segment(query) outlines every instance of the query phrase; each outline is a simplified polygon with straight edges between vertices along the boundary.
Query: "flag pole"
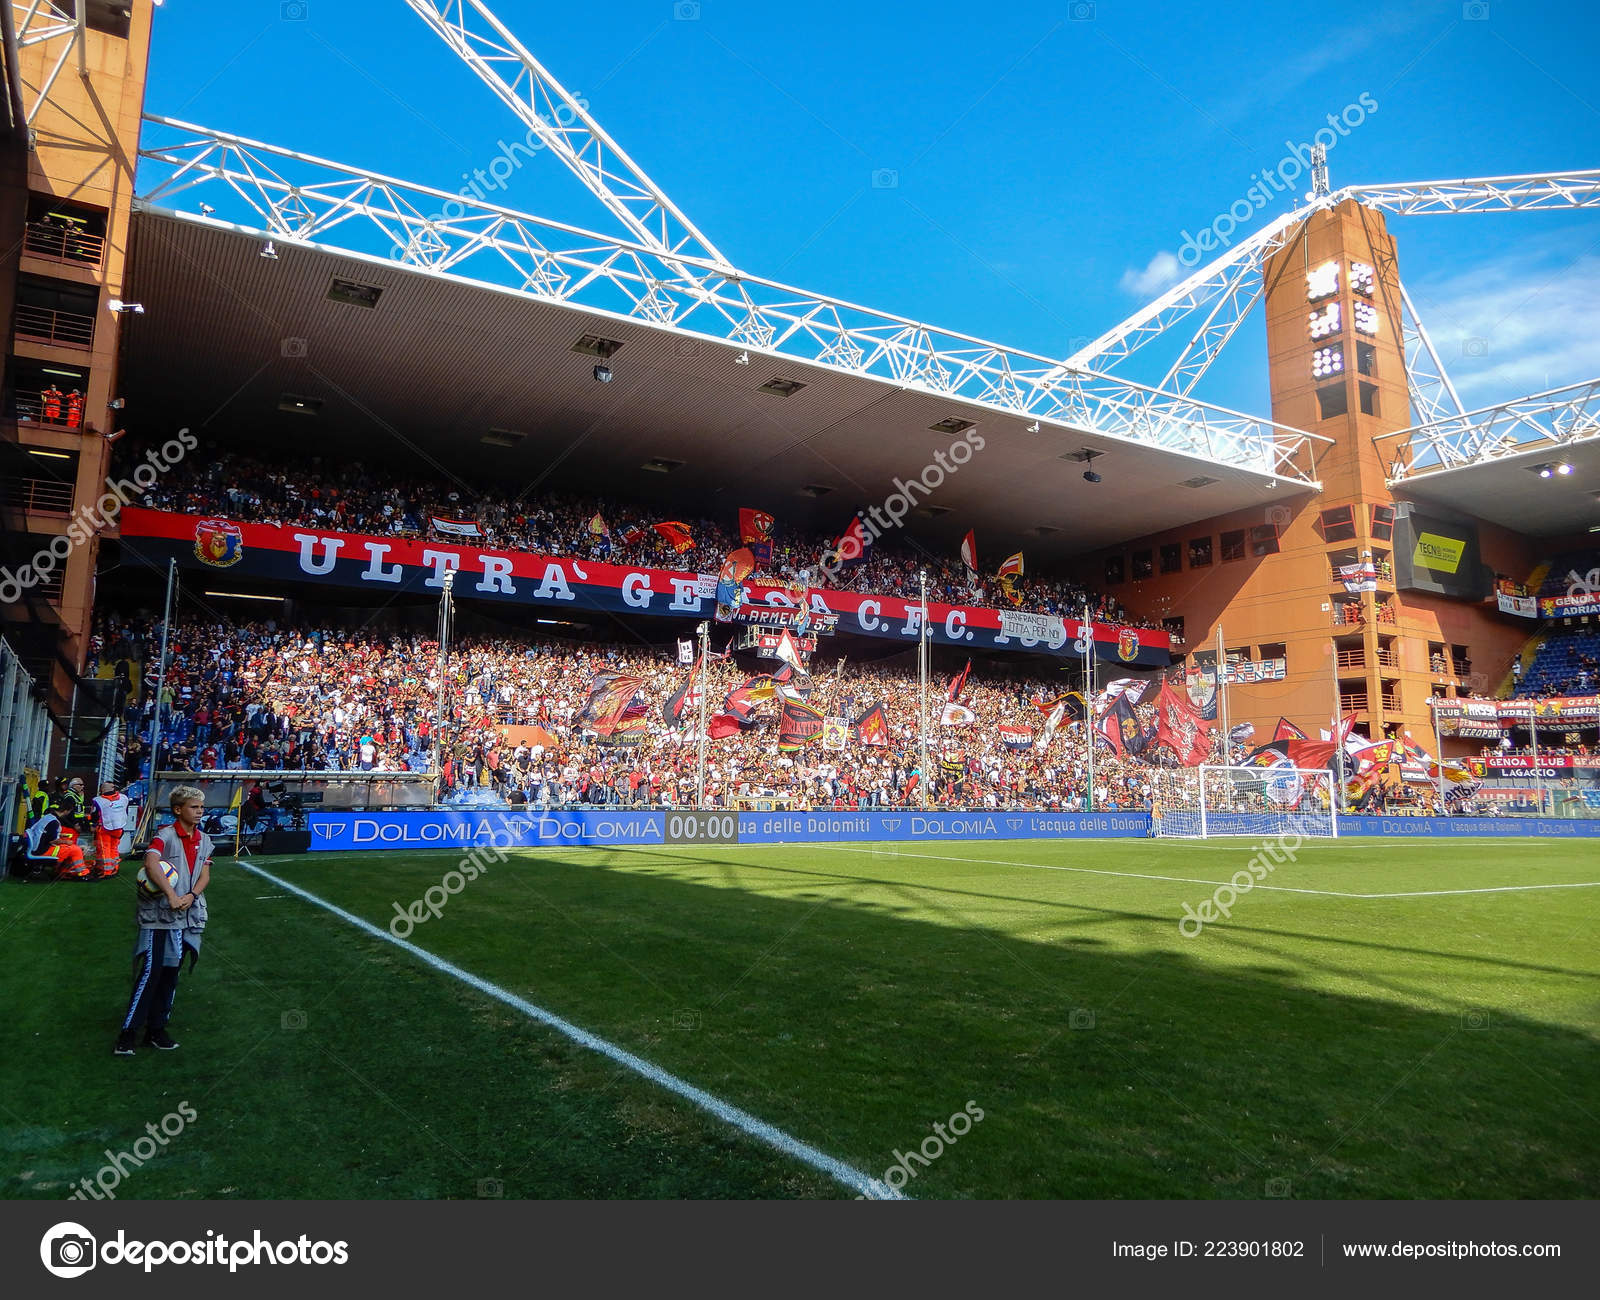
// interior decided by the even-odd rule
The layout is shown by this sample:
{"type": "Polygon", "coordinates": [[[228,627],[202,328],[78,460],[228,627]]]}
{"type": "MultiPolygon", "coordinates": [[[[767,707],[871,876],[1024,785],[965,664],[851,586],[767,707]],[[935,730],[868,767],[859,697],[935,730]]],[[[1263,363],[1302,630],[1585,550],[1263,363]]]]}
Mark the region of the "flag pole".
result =
{"type": "Polygon", "coordinates": [[[1539,754],[1537,732],[1536,701],[1530,701],[1531,706],[1530,717],[1530,728],[1532,755],[1539,816],[1545,816],[1545,790],[1539,762],[1539,754]]]}
{"type": "Polygon", "coordinates": [[[1230,719],[1227,689],[1227,665],[1222,624],[1218,622],[1216,633],[1216,667],[1219,707],[1222,731],[1222,762],[1224,766],[1230,765],[1230,719]]]}
{"type": "Polygon", "coordinates": [[[1094,810],[1094,762],[1096,733],[1094,707],[1093,668],[1093,649],[1094,637],[1089,605],[1086,600],[1084,607],[1083,626],[1085,689],[1084,699],[1088,754],[1087,771],[1087,786],[1085,794],[1085,811],[1091,814],[1094,810]]]}
{"type": "Polygon", "coordinates": [[[1437,791],[1439,807],[1441,811],[1445,808],[1444,779],[1441,730],[1437,699],[1434,699],[1432,711],[1435,735],[1435,759],[1437,767],[1437,791]]]}
{"type": "Polygon", "coordinates": [[[140,825],[147,829],[152,826],[155,814],[157,793],[157,778],[163,693],[165,684],[170,630],[176,582],[176,560],[169,559],[168,573],[163,615],[161,645],[155,688],[155,707],[153,715],[150,749],[150,772],[146,794],[145,806],[141,814],[140,825]]]}
{"type": "Polygon", "coordinates": [[[920,791],[922,806],[927,808],[930,777],[928,766],[927,706],[928,702],[928,634],[927,574],[925,568],[919,568],[919,579],[921,606],[921,615],[919,625],[919,734],[921,776],[920,791]]]}
{"type": "MultiPolygon", "coordinates": [[[[1335,756],[1335,773],[1338,786],[1332,802],[1337,807],[1343,807],[1345,794],[1344,757],[1344,746],[1339,734],[1342,707],[1342,699],[1339,687],[1338,666],[1337,662],[1338,650],[1336,643],[1329,643],[1330,665],[1333,696],[1332,734],[1336,743],[1335,756]]],[[[1369,733],[1372,728],[1369,721],[1369,733]]]]}
{"type": "Polygon", "coordinates": [[[704,809],[705,791],[706,750],[708,741],[706,716],[707,696],[707,684],[709,625],[708,621],[702,621],[697,628],[700,638],[700,688],[697,790],[697,809],[704,809]]]}

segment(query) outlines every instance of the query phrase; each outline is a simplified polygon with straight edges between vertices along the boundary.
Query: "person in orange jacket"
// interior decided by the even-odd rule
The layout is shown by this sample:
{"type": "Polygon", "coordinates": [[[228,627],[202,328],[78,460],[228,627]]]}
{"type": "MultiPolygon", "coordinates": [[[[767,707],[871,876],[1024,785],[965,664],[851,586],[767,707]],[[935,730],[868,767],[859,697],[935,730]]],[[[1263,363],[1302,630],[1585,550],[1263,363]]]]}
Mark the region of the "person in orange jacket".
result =
{"type": "Polygon", "coordinates": [[[51,423],[56,423],[60,421],[63,395],[60,389],[53,384],[41,393],[44,421],[51,423]]]}

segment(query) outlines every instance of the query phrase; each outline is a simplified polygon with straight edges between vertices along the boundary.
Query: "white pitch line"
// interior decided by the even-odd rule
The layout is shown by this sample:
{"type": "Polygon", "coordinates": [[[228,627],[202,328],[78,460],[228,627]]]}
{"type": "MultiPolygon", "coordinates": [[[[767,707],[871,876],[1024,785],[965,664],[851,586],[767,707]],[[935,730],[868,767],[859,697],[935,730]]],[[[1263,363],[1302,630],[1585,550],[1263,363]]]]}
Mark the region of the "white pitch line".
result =
{"type": "Polygon", "coordinates": [[[404,950],[430,966],[507,1005],[586,1048],[600,1054],[686,1100],[752,1138],[823,1173],[868,1199],[891,1200],[907,1199],[899,1191],[647,1061],[494,984],[456,966],[323,899],[242,859],[237,865],[348,922],[369,935],[404,950]]]}
{"type": "MultiPolygon", "coordinates": [[[[888,856],[1018,867],[1029,869],[1103,875],[1178,883],[1189,883],[1214,886],[1233,885],[1231,880],[1220,881],[1191,878],[983,858],[862,849],[850,844],[811,845],[865,854],[884,854],[888,856]]],[[[1429,897],[1472,894],[1600,887],[1600,882],[1576,882],[1429,891],[1411,891],[1387,893],[1359,893],[1270,885],[1255,883],[1251,889],[1361,900],[1410,897],[1429,897]]]]}

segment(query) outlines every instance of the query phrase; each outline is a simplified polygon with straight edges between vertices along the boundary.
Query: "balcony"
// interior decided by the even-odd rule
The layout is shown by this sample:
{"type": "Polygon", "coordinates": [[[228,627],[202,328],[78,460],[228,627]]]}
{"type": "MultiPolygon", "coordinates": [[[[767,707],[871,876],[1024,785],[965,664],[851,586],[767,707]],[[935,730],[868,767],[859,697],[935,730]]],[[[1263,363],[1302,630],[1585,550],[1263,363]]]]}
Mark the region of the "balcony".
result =
{"type": "Polygon", "coordinates": [[[27,223],[24,233],[24,252],[29,255],[72,266],[88,268],[99,268],[104,264],[105,242],[103,237],[78,230],[70,226],[46,221],[27,223]]]}
{"type": "Polygon", "coordinates": [[[0,486],[0,506],[29,513],[68,516],[72,513],[74,485],[70,482],[21,478],[8,480],[0,486]]]}
{"type": "Polygon", "coordinates": [[[81,398],[74,406],[71,392],[44,390],[18,389],[13,394],[11,418],[20,423],[78,431],[83,427],[81,398]]]}
{"type": "Polygon", "coordinates": [[[39,307],[19,303],[16,309],[16,337],[63,346],[86,349],[92,346],[94,334],[94,316],[76,312],[39,307]]]}
{"type": "Polygon", "coordinates": [[[1360,647],[1337,650],[1336,662],[1338,670],[1365,670],[1367,663],[1364,648],[1360,647]]]}
{"type": "Polygon", "coordinates": [[[1368,691],[1340,691],[1341,713],[1353,712],[1360,713],[1367,711],[1369,700],[1368,691]]]}

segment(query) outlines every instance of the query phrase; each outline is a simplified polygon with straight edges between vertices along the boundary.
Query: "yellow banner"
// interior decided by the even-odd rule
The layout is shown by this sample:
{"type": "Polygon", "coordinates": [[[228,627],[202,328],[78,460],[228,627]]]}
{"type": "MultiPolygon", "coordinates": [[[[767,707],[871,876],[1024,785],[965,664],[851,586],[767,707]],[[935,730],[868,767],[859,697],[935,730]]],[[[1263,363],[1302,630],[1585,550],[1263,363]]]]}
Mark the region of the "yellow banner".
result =
{"type": "Polygon", "coordinates": [[[1466,546],[1463,540],[1448,538],[1422,531],[1418,536],[1416,547],[1412,559],[1413,565],[1424,567],[1443,573],[1456,574],[1466,546]]]}

